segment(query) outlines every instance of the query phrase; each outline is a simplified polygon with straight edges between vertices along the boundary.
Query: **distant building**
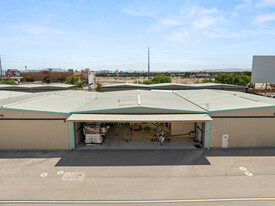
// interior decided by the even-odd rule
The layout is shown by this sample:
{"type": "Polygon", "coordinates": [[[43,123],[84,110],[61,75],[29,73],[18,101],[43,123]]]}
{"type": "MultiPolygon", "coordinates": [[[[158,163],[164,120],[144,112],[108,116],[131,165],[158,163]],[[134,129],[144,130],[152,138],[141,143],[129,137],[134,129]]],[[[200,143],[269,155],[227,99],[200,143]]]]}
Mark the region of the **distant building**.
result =
{"type": "Polygon", "coordinates": [[[20,71],[19,71],[16,69],[8,69],[6,72],[6,77],[11,78],[9,79],[17,80],[15,81],[20,82],[23,77],[20,76],[20,71]]]}
{"type": "Polygon", "coordinates": [[[79,82],[82,78],[82,72],[74,72],[74,75],[79,82]]]}
{"type": "Polygon", "coordinates": [[[100,71],[96,71],[96,73],[112,73],[112,71],[110,70],[98,70],[100,71]]]}
{"type": "Polygon", "coordinates": [[[60,68],[48,68],[45,70],[52,72],[61,72],[64,71],[60,68]]]}
{"type": "Polygon", "coordinates": [[[6,72],[6,76],[9,77],[20,77],[20,71],[19,71],[16,69],[8,69],[6,72]]]}

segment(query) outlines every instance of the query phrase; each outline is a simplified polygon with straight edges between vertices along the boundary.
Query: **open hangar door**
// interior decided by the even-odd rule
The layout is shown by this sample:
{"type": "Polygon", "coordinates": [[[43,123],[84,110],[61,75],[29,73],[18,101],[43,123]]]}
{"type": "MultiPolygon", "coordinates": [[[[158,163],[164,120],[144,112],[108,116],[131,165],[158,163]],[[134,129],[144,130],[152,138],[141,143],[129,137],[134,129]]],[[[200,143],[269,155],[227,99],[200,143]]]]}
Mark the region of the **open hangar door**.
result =
{"type": "Polygon", "coordinates": [[[162,148],[171,149],[193,149],[197,147],[202,147],[205,133],[205,122],[213,120],[206,114],[165,114],[149,115],[133,114],[129,115],[121,114],[72,114],[67,120],[74,123],[74,135],[77,149],[85,149],[89,148],[94,149],[158,149],[162,148]]]}

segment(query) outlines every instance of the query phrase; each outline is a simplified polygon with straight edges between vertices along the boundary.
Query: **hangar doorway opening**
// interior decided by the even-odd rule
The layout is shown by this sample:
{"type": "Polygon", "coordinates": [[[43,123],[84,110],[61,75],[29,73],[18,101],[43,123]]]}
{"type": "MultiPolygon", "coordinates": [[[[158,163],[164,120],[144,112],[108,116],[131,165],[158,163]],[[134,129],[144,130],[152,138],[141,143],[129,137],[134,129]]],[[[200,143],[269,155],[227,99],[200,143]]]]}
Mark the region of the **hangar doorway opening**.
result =
{"type": "Polygon", "coordinates": [[[96,114],[73,114],[67,120],[74,122],[74,128],[75,148],[78,149],[192,149],[204,147],[205,131],[205,122],[212,120],[207,114],[177,114],[169,115],[165,114],[161,115],[147,115],[149,114],[143,115],[138,114],[132,115],[96,114]]]}

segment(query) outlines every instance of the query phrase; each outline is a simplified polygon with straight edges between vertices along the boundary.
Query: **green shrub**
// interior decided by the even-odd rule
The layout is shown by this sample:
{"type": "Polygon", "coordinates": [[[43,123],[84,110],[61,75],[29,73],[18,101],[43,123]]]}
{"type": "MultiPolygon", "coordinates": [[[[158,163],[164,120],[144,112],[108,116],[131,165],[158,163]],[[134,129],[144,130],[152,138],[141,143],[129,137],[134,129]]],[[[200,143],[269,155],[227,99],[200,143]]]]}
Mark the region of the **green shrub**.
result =
{"type": "Polygon", "coordinates": [[[62,77],[64,76],[58,75],[57,79],[59,82],[63,82],[64,78],[62,77]]]}
{"type": "Polygon", "coordinates": [[[249,83],[248,86],[248,88],[254,88],[255,84],[253,83],[249,83]]]}
{"type": "Polygon", "coordinates": [[[97,92],[101,92],[102,90],[102,85],[99,83],[98,82],[96,89],[97,92]]]}
{"type": "Polygon", "coordinates": [[[162,74],[160,75],[158,75],[152,78],[151,80],[147,80],[143,81],[143,84],[154,84],[167,83],[171,83],[172,80],[171,79],[169,76],[166,76],[162,74]]]}
{"type": "Polygon", "coordinates": [[[2,79],[4,80],[0,81],[0,84],[4,84],[15,85],[17,84],[14,80],[10,79],[2,79]]]}
{"type": "Polygon", "coordinates": [[[212,79],[203,79],[202,83],[212,83],[213,82],[212,79]]]}
{"type": "Polygon", "coordinates": [[[83,88],[84,84],[85,84],[84,80],[82,80],[75,83],[75,84],[78,89],[83,88]]]}
{"type": "Polygon", "coordinates": [[[34,81],[32,77],[31,76],[27,76],[26,79],[27,82],[33,82],[34,81]]]}
{"type": "Polygon", "coordinates": [[[42,81],[46,83],[50,83],[51,81],[50,77],[48,75],[44,75],[46,76],[43,76],[42,81]]]}
{"type": "Polygon", "coordinates": [[[145,80],[144,79],[143,84],[153,84],[151,80],[145,80]]]}

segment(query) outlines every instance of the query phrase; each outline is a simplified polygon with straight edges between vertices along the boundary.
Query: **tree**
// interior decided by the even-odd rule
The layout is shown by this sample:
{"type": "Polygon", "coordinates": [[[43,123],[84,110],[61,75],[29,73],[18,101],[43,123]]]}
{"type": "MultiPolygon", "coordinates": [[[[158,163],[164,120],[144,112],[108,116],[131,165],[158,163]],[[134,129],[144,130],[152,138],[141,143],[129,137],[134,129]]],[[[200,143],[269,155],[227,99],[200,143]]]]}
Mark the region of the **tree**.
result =
{"type": "Polygon", "coordinates": [[[228,84],[232,84],[233,82],[233,76],[231,74],[227,73],[221,73],[215,76],[215,82],[219,83],[228,84]]]}
{"type": "Polygon", "coordinates": [[[240,78],[239,85],[241,85],[245,86],[251,82],[251,77],[246,75],[241,75],[240,78]]]}
{"type": "Polygon", "coordinates": [[[96,89],[97,92],[101,92],[102,90],[102,85],[99,83],[98,82],[96,89]]]}
{"type": "Polygon", "coordinates": [[[240,81],[240,75],[237,74],[233,76],[233,83],[234,85],[238,85],[240,81]]]}
{"type": "Polygon", "coordinates": [[[74,85],[77,81],[77,80],[76,76],[72,75],[70,77],[69,75],[66,79],[65,84],[70,84],[74,85]]]}
{"type": "Polygon", "coordinates": [[[84,80],[78,81],[77,80],[76,76],[72,75],[68,77],[67,77],[65,82],[63,83],[67,84],[76,85],[76,86],[78,89],[83,88],[83,87],[85,83],[85,82],[84,80]]]}

